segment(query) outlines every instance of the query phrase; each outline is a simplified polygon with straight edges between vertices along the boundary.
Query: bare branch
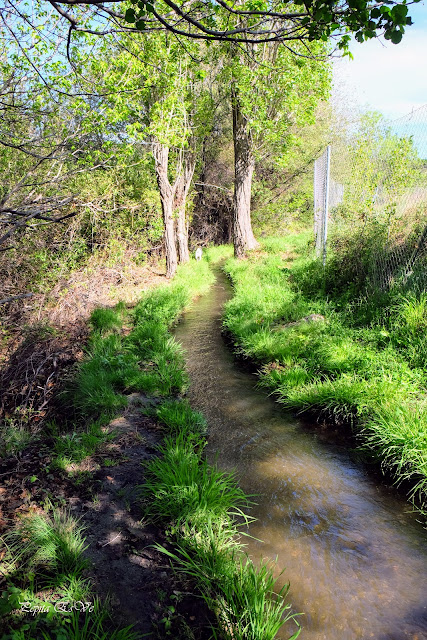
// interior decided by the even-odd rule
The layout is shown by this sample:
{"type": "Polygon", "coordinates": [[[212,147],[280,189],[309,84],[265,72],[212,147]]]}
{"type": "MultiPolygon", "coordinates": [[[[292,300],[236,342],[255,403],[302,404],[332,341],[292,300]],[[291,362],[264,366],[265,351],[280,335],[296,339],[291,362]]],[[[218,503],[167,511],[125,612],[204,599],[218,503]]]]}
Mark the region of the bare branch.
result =
{"type": "Polygon", "coordinates": [[[0,304],[6,304],[16,300],[33,297],[34,293],[29,292],[29,293],[14,295],[16,296],[11,296],[0,300],[0,304]]]}

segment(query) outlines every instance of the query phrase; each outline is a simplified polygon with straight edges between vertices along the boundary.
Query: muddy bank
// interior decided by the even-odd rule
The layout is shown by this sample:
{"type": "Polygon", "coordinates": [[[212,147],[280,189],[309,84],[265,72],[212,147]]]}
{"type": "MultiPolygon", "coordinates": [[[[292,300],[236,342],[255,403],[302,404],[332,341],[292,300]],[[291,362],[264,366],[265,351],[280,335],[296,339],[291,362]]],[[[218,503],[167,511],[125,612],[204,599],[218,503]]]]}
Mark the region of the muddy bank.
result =
{"type": "MultiPolygon", "coordinates": [[[[164,529],[144,519],[138,496],[138,488],[144,481],[143,461],[156,455],[156,447],[162,439],[164,429],[157,421],[142,414],[144,397],[139,405],[134,402],[125,413],[111,422],[107,428],[116,431],[116,437],[95,454],[74,467],[71,475],[50,471],[51,453],[48,440],[28,448],[17,458],[3,459],[0,464],[0,537],[10,530],[19,517],[29,511],[36,511],[48,500],[53,504],[67,508],[85,526],[86,555],[92,564],[86,575],[93,585],[93,595],[109,601],[115,626],[134,625],[134,629],[147,638],[164,638],[167,630],[177,638],[208,639],[209,615],[201,600],[195,596],[190,582],[177,578],[165,556],[152,547],[157,543],[169,547],[164,529]]],[[[0,575],[0,592],[8,587],[6,579],[0,575]]],[[[7,629],[0,626],[0,637],[7,629]]]]}

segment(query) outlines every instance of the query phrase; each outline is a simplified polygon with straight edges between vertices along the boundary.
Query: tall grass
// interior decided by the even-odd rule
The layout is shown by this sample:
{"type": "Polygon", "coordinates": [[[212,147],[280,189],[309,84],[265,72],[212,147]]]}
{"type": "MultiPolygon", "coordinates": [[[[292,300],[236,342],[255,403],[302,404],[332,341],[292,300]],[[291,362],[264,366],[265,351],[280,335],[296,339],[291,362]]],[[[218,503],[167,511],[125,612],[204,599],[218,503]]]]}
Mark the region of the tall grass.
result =
{"type": "MultiPolygon", "coordinates": [[[[261,249],[244,262],[229,260],[224,267],[234,283],[234,297],[225,306],[224,327],[232,335],[237,350],[260,363],[260,383],[274,393],[283,405],[296,411],[322,414],[343,428],[351,424],[361,446],[380,462],[384,470],[393,474],[397,482],[409,481],[413,484],[408,496],[422,509],[427,507],[427,415],[425,411],[427,379],[427,293],[400,295],[397,290],[372,297],[361,296],[356,298],[347,277],[337,278],[335,288],[325,289],[323,266],[311,257],[309,249],[304,244],[306,236],[266,239],[261,249]],[[310,321],[310,314],[321,314],[324,318],[310,321]]],[[[328,268],[330,278],[334,267],[332,263],[328,268]]]]}
{"type": "Polygon", "coordinates": [[[187,403],[180,401],[167,401],[157,409],[157,414],[169,431],[158,451],[160,456],[144,463],[146,479],[141,491],[146,517],[166,522],[173,537],[173,550],[157,545],[158,549],[168,556],[177,570],[192,578],[201,596],[216,615],[216,624],[212,628],[212,637],[230,640],[272,640],[284,623],[293,621],[297,628],[292,638],[297,638],[300,630],[290,606],[286,601],[287,585],[275,591],[276,581],[273,574],[273,567],[263,564],[257,569],[244,552],[240,532],[242,525],[247,525],[251,519],[245,512],[250,502],[237,484],[233,474],[226,474],[208,464],[203,456],[205,423],[201,414],[192,411],[187,403]]]}

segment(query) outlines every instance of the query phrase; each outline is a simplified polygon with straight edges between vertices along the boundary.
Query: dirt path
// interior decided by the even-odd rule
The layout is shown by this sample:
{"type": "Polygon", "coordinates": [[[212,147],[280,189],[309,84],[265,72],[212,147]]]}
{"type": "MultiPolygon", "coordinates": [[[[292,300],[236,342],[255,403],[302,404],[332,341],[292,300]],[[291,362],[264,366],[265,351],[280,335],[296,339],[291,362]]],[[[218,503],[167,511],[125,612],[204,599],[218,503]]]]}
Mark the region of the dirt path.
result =
{"type": "Polygon", "coordinates": [[[109,426],[118,432],[118,437],[108,448],[108,466],[103,466],[93,474],[93,500],[73,500],[72,509],[80,515],[86,528],[87,553],[93,564],[93,571],[97,593],[103,597],[110,597],[116,621],[123,625],[135,624],[135,630],[151,635],[154,622],[159,622],[159,595],[171,572],[163,555],[149,547],[157,542],[166,542],[162,531],[152,525],[141,523],[141,509],[136,505],[137,488],[144,480],[142,461],[149,459],[155,452],[155,447],[160,439],[159,427],[154,421],[143,416],[134,404],[124,415],[114,420],[109,426]]]}
{"type": "Polygon", "coordinates": [[[177,578],[164,555],[152,548],[157,543],[169,547],[163,527],[145,521],[138,497],[138,488],[144,481],[144,469],[141,463],[156,454],[156,446],[162,438],[163,429],[155,420],[144,415],[141,408],[151,401],[135,394],[123,415],[113,420],[108,427],[116,432],[116,437],[100,451],[73,468],[79,478],[78,485],[67,477],[48,472],[50,459],[47,444],[38,446],[38,452],[31,449],[22,453],[20,460],[12,459],[1,462],[0,469],[0,535],[12,525],[17,516],[29,510],[38,510],[44,496],[70,509],[85,527],[86,551],[92,565],[89,575],[93,583],[93,593],[103,599],[109,598],[115,626],[127,626],[131,624],[145,638],[163,638],[168,637],[202,640],[210,636],[208,614],[202,602],[191,591],[191,587],[177,578]]]}

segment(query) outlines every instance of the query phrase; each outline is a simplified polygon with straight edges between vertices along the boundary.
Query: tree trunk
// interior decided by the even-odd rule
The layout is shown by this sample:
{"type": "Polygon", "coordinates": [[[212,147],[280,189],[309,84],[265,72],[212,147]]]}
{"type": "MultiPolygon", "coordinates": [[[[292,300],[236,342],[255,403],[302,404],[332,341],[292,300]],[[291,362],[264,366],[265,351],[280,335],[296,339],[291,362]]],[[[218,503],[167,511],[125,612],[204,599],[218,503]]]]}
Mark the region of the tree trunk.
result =
{"type": "Polygon", "coordinates": [[[195,159],[192,153],[187,152],[184,159],[183,166],[177,178],[175,185],[174,212],[177,223],[177,238],[179,259],[179,263],[184,263],[189,261],[188,237],[188,226],[186,218],[186,201],[193,176],[195,168],[195,159]]]}
{"type": "Polygon", "coordinates": [[[173,210],[174,198],[174,189],[171,185],[168,178],[168,168],[169,148],[162,144],[154,142],[152,147],[155,165],[156,176],[160,194],[164,226],[164,232],[166,255],[166,278],[173,278],[177,268],[177,252],[175,238],[173,210]]]}
{"type": "Polygon", "coordinates": [[[235,256],[239,258],[243,257],[246,249],[253,249],[259,246],[253,234],[251,223],[250,209],[251,201],[251,186],[254,167],[254,158],[252,152],[252,142],[246,119],[242,112],[236,87],[232,86],[231,103],[232,101],[235,178],[233,208],[233,236],[235,256]]]}

